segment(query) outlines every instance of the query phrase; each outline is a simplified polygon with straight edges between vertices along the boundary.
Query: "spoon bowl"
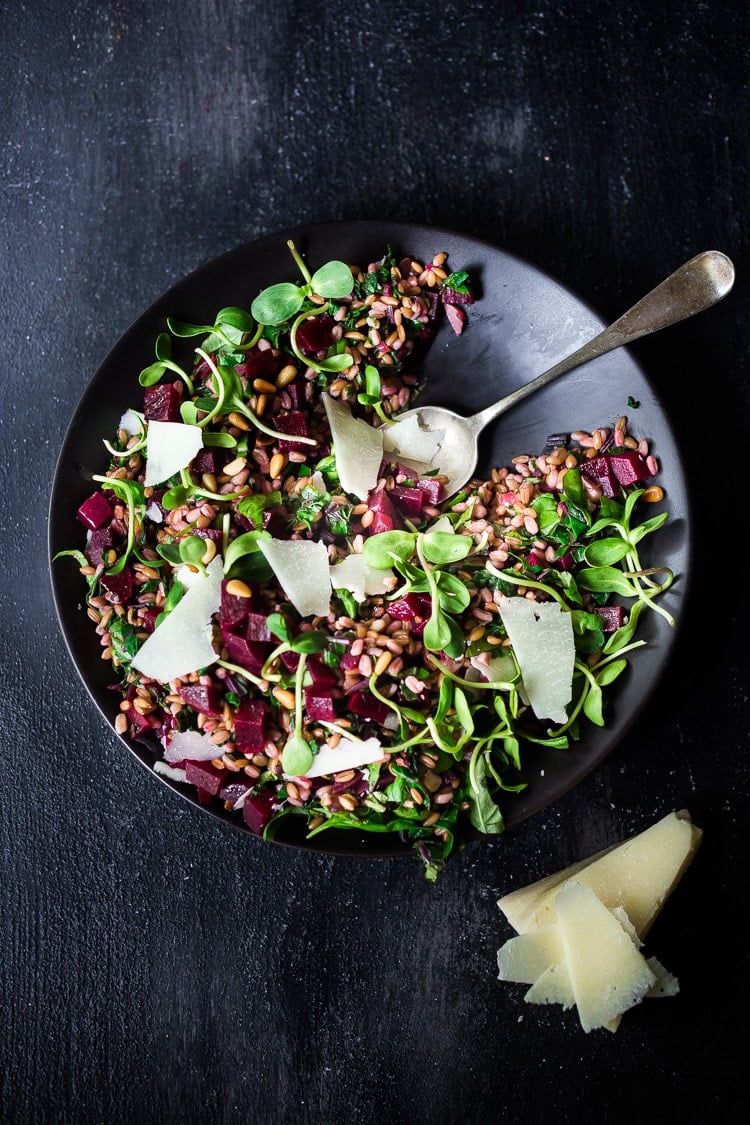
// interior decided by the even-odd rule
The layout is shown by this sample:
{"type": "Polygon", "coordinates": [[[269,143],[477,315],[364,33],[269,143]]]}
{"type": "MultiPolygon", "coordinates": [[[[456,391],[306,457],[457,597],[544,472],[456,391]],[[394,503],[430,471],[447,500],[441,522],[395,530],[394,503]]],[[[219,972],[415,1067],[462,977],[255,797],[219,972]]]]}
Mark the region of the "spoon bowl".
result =
{"type": "Polygon", "coordinates": [[[433,405],[417,406],[398,415],[396,422],[416,416],[421,427],[439,436],[439,448],[428,469],[438,469],[444,479],[443,494],[446,499],[459,491],[471,478],[477,466],[480,433],[493,421],[522,400],[564,374],[601,355],[688,318],[713,306],[729,293],[734,283],[735,273],[732,261],[720,251],[706,251],[688,260],[608,327],[542,374],[479,412],[466,417],[446,408],[433,405]]]}

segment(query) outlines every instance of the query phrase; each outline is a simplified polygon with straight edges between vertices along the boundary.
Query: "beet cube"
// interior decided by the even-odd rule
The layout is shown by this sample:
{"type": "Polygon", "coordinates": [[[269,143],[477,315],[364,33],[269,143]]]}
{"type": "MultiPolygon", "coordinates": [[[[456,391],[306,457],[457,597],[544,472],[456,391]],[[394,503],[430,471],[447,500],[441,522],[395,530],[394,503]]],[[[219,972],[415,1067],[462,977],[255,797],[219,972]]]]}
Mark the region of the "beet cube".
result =
{"type": "Polygon", "coordinates": [[[88,529],[95,530],[101,527],[112,519],[113,512],[108,498],[100,491],[96,491],[79,507],[77,517],[88,529]]]}
{"type": "Polygon", "coordinates": [[[309,656],[307,664],[307,669],[310,673],[314,684],[318,689],[336,686],[337,681],[337,677],[334,669],[315,656],[309,656]]]}
{"type": "Polygon", "coordinates": [[[390,708],[366,690],[356,691],[347,697],[346,708],[354,714],[382,725],[391,712],[390,708]]]}
{"type": "Polygon", "coordinates": [[[233,632],[246,621],[250,610],[251,599],[237,596],[227,592],[227,579],[222,580],[221,595],[220,618],[222,631],[233,632]]]}
{"type": "Polygon", "coordinates": [[[581,463],[580,468],[582,475],[600,487],[604,496],[611,498],[617,496],[620,491],[620,485],[612,470],[610,456],[603,454],[585,460],[581,463]]]}
{"type": "Polygon", "coordinates": [[[461,306],[449,302],[444,304],[446,317],[453,330],[456,335],[460,335],[464,328],[467,319],[465,310],[461,306]]]}
{"type": "Polygon", "coordinates": [[[622,486],[626,486],[644,481],[650,478],[652,474],[649,470],[646,459],[635,450],[627,450],[610,456],[611,466],[613,473],[622,486]]]}
{"type": "Polygon", "coordinates": [[[382,488],[374,491],[370,496],[368,502],[369,509],[375,513],[369,528],[369,534],[376,534],[386,531],[403,529],[403,523],[388,494],[382,488]]]}
{"type": "Polygon", "coordinates": [[[227,633],[222,637],[229,661],[256,674],[260,672],[266,659],[270,652],[270,644],[248,640],[246,636],[231,633],[227,633]]]}
{"type": "Polygon", "coordinates": [[[278,446],[279,451],[300,450],[305,450],[307,447],[305,443],[293,440],[297,437],[309,437],[309,432],[306,415],[300,411],[292,411],[287,414],[276,417],[274,421],[274,428],[281,433],[291,435],[286,439],[279,439],[278,446]]]}
{"type": "MultiPolygon", "coordinates": [[[[234,779],[223,784],[219,791],[219,798],[231,807],[252,788],[252,784],[234,779]]],[[[236,778],[235,774],[232,778],[236,778]]]]}
{"type": "Polygon", "coordinates": [[[132,595],[133,582],[132,581],[132,573],[129,567],[125,566],[121,572],[117,574],[103,574],[100,579],[100,583],[110,596],[110,600],[115,603],[124,604],[128,602],[132,595]]]}
{"type": "Polygon", "coordinates": [[[223,712],[220,693],[214,685],[189,684],[181,687],[178,694],[182,700],[196,711],[212,717],[221,717],[223,712]]]}
{"type": "Polygon", "coordinates": [[[182,397],[181,383],[166,383],[147,387],[144,391],[143,402],[145,419],[150,420],[170,422],[181,422],[180,408],[182,397]]]}
{"type": "Polygon", "coordinates": [[[625,612],[624,607],[618,605],[594,607],[593,612],[602,619],[602,629],[604,633],[612,633],[623,626],[625,622],[625,612]]]}
{"type": "Polygon", "coordinates": [[[414,520],[420,520],[424,501],[424,491],[417,487],[412,487],[397,485],[390,490],[389,495],[401,513],[408,518],[414,520]]]}
{"type": "Polygon", "coordinates": [[[218,468],[217,453],[216,449],[212,447],[203,447],[198,453],[190,464],[191,471],[199,475],[206,474],[216,474],[218,468]]]}
{"type": "Polygon", "coordinates": [[[443,486],[442,482],[434,478],[420,478],[417,483],[417,486],[424,495],[424,503],[437,504],[443,499],[443,486]]]}
{"type": "Polygon", "coordinates": [[[272,636],[267,623],[267,615],[255,612],[250,612],[247,616],[247,626],[245,632],[246,640],[253,642],[271,642],[272,636]]]}
{"type": "MultiPolygon", "coordinates": [[[[218,770],[211,762],[187,760],[185,764],[186,781],[196,786],[201,791],[212,796],[217,795],[227,776],[226,770],[218,770]]],[[[222,753],[217,745],[217,758],[222,753]]]]}
{"type": "Polygon", "coordinates": [[[84,552],[90,564],[95,567],[99,566],[104,560],[104,554],[112,547],[114,542],[112,533],[109,528],[98,528],[92,532],[85,547],[84,552]]]}
{"type": "Polygon", "coordinates": [[[267,705],[264,701],[252,699],[245,697],[240,704],[235,715],[235,740],[237,748],[243,753],[255,753],[260,752],[264,749],[267,736],[266,731],[267,705]]]}
{"type": "Polygon", "coordinates": [[[250,381],[259,378],[274,381],[280,367],[280,361],[271,348],[259,349],[257,347],[247,354],[244,362],[236,365],[235,370],[240,377],[250,381]]]}
{"type": "Polygon", "coordinates": [[[332,696],[314,685],[305,688],[305,707],[308,718],[314,721],[321,721],[334,722],[336,717],[335,703],[332,696]]]}
{"type": "Polygon", "coordinates": [[[335,325],[333,318],[327,314],[312,317],[305,320],[299,325],[296,335],[296,341],[300,350],[304,355],[312,357],[317,356],[322,358],[334,343],[332,331],[335,325]]]}
{"type": "Polygon", "coordinates": [[[247,798],[243,805],[243,819],[250,831],[257,835],[261,835],[274,813],[273,802],[273,796],[269,790],[261,790],[260,792],[247,798]]]}

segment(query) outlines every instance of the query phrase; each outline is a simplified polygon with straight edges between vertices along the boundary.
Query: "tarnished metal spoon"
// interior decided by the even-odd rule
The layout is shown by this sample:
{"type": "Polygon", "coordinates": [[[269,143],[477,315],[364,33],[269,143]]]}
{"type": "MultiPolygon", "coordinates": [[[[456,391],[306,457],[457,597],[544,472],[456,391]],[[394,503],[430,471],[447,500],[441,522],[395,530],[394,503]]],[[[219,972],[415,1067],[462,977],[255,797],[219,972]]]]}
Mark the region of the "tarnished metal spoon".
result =
{"type": "Polygon", "coordinates": [[[477,464],[479,434],[493,421],[523,399],[570,371],[598,356],[688,318],[714,305],[730,292],[736,276],[732,261],[720,251],[705,251],[688,260],[608,327],[574,352],[534,379],[482,410],[466,418],[446,408],[430,405],[415,407],[399,415],[398,421],[417,415],[423,429],[442,433],[440,448],[432,464],[447,480],[444,486],[444,497],[451,496],[471,479],[477,464]]]}

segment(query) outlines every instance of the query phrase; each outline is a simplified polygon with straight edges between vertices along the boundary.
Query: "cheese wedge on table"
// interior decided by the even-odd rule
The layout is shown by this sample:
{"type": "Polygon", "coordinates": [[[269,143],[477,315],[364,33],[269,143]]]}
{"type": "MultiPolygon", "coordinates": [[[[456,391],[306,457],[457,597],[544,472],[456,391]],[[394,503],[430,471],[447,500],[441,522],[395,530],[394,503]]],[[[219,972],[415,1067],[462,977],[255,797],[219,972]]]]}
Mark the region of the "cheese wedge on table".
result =
{"type": "Polygon", "coordinates": [[[689,865],[700,843],[702,831],[694,825],[686,809],[670,813],[640,834],[527,886],[509,893],[498,901],[499,908],[518,933],[525,933],[557,921],[555,898],[562,885],[572,879],[591,887],[602,902],[611,909],[622,907],[642,941],[689,865]]]}

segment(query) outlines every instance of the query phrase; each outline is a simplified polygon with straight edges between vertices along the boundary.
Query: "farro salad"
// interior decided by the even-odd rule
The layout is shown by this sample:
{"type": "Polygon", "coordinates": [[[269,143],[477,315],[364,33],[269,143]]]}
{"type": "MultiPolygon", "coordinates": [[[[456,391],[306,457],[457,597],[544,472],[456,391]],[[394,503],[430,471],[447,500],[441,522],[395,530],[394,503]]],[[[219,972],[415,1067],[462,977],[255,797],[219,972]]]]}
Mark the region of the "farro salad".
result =
{"type": "Polygon", "coordinates": [[[607,692],[643,641],[636,635],[641,614],[650,610],[674,623],[657,598],[674,580],[669,569],[641,566],[640,542],[665,522],[657,463],[645,440],[631,436],[624,415],[592,431],[550,435],[545,449],[523,453],[447,498],[440,473],[440,436],[397,420],[420,388],[419,365],[442,317],[459,336],[470,322],[472,278],[451,269],[443,252],[424,263],[392,253],[364,266],[332,260],[312,273],[293,243],[288,243],[298,280],[265,288],[247,308],[223,308],[209,325],[168,320],[139,379],[143,392],[104,441],[109,463],[77,514],[86,531],[84,544],[56,554],[74,558],[86,583],[86,609],[121,698],[115,730],[152,747],[154,771],[196,790],[200,802],[229,810],[255,834],[272,840],[288,817],[299,818],[309,840],[333,828],[401,835],[434,880],[448,856],[475,835],[504,831],[499,798],[523,788],[518,770],[537,745],[567,751],[587,724],[606,725],[607,692]],[[190,357],[178,363],[176,342],[190,357]]]}

